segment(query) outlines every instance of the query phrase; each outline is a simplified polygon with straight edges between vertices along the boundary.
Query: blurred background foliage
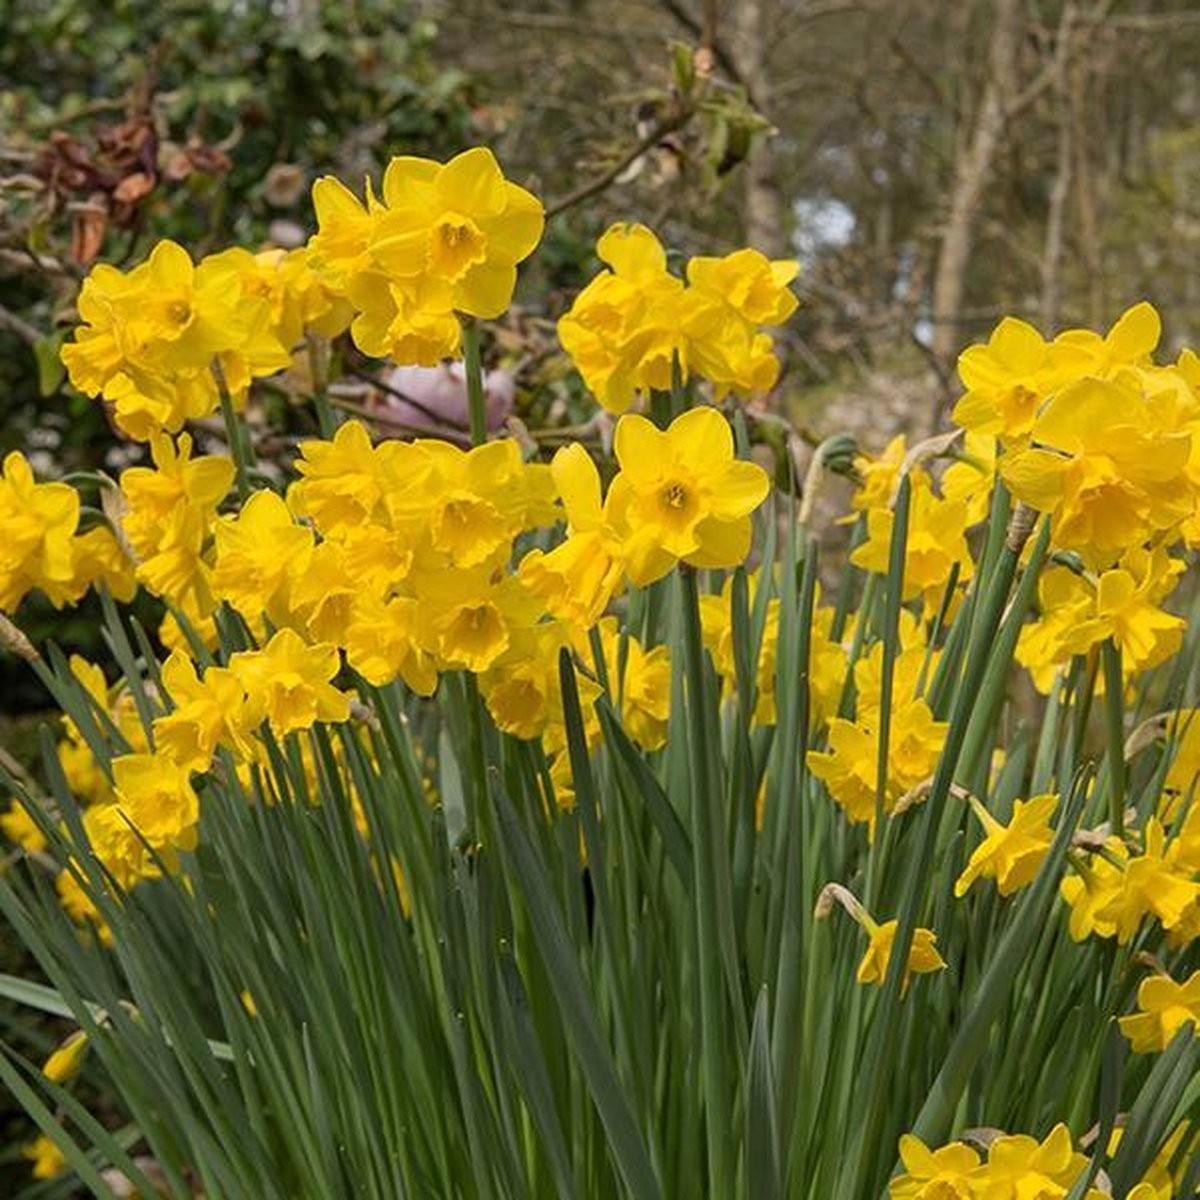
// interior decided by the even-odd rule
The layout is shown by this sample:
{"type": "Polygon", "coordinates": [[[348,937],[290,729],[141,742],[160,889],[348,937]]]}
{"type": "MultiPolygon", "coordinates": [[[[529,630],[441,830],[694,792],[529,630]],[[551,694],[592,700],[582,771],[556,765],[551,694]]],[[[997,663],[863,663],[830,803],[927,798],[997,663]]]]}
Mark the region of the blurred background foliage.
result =
{"type": "MultiPolygon", "coordinates": [[[[771,404],[809,440],[847,429],[873,450],[899,429],[927,433],[953,398],[955,353],[1011,311],[1053,330],[1076,323],[1102,327],[1134,300],[1149,297],[1168,319],[1167,344],[1193,333],[1200,311],[1200,8],[1172,0],[754,0],[116,0],[0,0],[0,453],[21,446],[44,474],[123,466],[130,451],[116,445],[102,408],[66,388],[57,360],[81,278],[97,259],[130,266],[164,235],[200,254],[230,244],[300,244],[311,227],[310,183],[327,171],[355,183],[399,152],[445,157],[473,143],[491,144],[511,176],[538,191],[554,215],[492,351],[516,366],[519,414],[534,425],[577,419],[584,401],[552,339],[553,321],[597,265],[591,246],[611,220],[642,219],[682,252],[722,253],[743,244],[800,259],[802,307],[784,337],[785,372],[771,404]]],[[[24,669],[0,659],[0,747],[23,759],[41,705],[24,669]]],[[[100,655],[90,609],[58,614],[31,597],[20,617],[29,635],[100,655]]],[[[0,1195],[16,1194],[24,1124],[0,1110],[0,1195]]],[[[0,970],[30,969],[2,927],[0,970]]],[[[54,1029],[21,1030],[28,1044],[50,1043],[54,1029]]],[[[0,1006],[0,1032],[27,1018],[0,1006]]],[[[284,406],[270,415],[285,427],[299,418],[284,406]]]]}

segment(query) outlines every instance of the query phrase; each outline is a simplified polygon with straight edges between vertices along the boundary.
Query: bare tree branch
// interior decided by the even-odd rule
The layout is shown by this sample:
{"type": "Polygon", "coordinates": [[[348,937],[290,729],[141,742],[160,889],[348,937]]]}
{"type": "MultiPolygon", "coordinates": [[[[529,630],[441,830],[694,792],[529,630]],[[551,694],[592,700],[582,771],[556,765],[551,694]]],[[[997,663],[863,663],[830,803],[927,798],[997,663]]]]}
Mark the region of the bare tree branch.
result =
{"type": "Polygon", "coordinates": [[[0,305],[0,329],[5,329],[15,334],[31,346],[35,345],[42,340],[43,335],[38,329],[2,305],[0,305]]]}
{"type": "Polygon", "coordinates": [[[659,121],[630,151],[594,180],[582,186],[561,199],[546,206],[545,215],[549,220],[608,189],[622,174],[645,154],[657,146],[663,139],[687,125],[695,114],[695,108],[688,104],[659,121]]]}

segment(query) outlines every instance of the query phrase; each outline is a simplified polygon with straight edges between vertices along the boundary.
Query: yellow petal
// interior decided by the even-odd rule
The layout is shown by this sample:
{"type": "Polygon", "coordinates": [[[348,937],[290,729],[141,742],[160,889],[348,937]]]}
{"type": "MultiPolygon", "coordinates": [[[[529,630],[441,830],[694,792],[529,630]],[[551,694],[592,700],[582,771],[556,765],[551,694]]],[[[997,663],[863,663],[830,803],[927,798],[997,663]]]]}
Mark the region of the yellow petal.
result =
{"type": "Polygon", "coordinates": [[[457,211],[475,216],[494,216],[503,211],[506,199],[504,177],[492,152],[487,147],[474,147],[456,156],[441,168],[437,178],[437,191],[443,202],[457,211]]]}

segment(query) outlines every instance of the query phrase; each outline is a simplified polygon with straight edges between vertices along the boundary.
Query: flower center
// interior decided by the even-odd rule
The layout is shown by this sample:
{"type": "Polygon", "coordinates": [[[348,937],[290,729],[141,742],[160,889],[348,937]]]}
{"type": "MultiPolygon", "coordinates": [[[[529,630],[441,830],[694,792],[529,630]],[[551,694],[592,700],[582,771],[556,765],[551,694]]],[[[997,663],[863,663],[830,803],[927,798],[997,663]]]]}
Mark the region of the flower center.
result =
{"type": "Polygon", "coordinates": [[[663,503],[669,508],[680,510],[686,507],[688,499],[687,492],[683,485],[677,482],[673,482],[665,486],[662,492],[663,503]]]}
{"type": "Polygon", "coordinates": [[[486,237],[473,220],[468,217],[451,214],[446,216],[434,226],[431,250],[431,265],[436,273],[456,282],[470,267],[486,259],[486,237]]]}

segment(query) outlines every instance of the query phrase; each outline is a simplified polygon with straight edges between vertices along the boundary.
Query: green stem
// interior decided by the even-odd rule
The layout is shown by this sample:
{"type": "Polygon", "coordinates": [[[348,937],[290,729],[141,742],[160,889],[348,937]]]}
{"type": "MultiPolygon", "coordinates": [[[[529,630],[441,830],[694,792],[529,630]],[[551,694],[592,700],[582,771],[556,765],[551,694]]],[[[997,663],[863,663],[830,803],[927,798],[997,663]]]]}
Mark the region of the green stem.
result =
{"type": "Polygon", "coordinates": [[[1121,650],[1113,639],[1105,639],[1101,649],[1105,683],[1105,715],[1108,746],[1110,819],[1113,833],[1118,837],[1123,837],[1126,786],[1124,748],[1123,673],[1121,650]]]}
{"type": "Polygon", "coordinates": [[[723,999],[722,970],[718,954],[718,925],[716,887],[715,832],[720,815],[709,773],[705,713],[705,674],[696,572],[683,565],[679,570],[683,607],[683,640],[688,716],[688,740],[692,770],[693,801],[691,805],[694,864],[694,886],[702,1042],[701,1063],[707,1136],[706,1141],[709,1174],[707,1195],[732,1196],[730,1143],[732,1083],[729,1077],[728,1014],[723,999]]]}
{"type": "Polygon", "coordinates": [[[327,440],[333,437],[337,428],[338,422],[328,396],[328,366],[327,361],[328,343],[312,334],[308,334],[306,339],[313,391],[312,396],[322,438],[327,440]]]}
{"type": "Polygon", "coordinates": [[[235,467],[235,474],[238,496],[241,501],[246,501],[252,492],[248,474],[248,457],[241,424],[234,410],[232,399],[220,365],[214,361],[213,374],[217,385],[220,401],[220,409],[226,432],[228,444],[235,467]]]}
{"type": "Polygon", "coordinates": [[[479,327],[475,321],[467,321],[464,326],[463,337],[464,366],[468,397],[470,439],[473,446],[482,445],[487,439],[487,423],[485,398],[481,359],[479,327]]]}
{"type": "Polygon", "coordinates": [[[908,528],[912,489],[910,476],[906,474],[901,481],[894,507],[894,515],[885,598],[885,621],[882,633],[883,653],[879,716],[875,808],[875,813],[867,868],[865,902],[868,910],[876,903],[882,866],[881,859],[885,843],[885,816],[887,789],[890,772],[890,733],[893,699],[895,663],[899,652],[899,623],[902,604],[908,528]]]}
{"type": "MultiPolygon", "coordinates": [[[[935,834],[953,783],[970,716],[977,702],[991,650],[1012,585],[1023,546],[1032,528],[1032,513],[1023,508],[1013,515],[1002,549],[982,595],[980,612],[975,614],[964,672],[955,692],[947,736],[915,836],[914,851],[898,917],[898,926],[878,1011],[885,1014],[894,1013],[920,912],[926,898],[928,866],[934,856],[935,834]]],[[[848,1161],[838,1197],[864,1196],[863,1181],[875,1164],[881,1137],[888,1126],[886,1110],[890,1072],[898,1069],[895,1059],[898,1021],[885,1016],[875,1021],[862,1059],[865,1077],[878,1081],[870,1095],[863,1117],[857,1150],[848,1161]]]]}

